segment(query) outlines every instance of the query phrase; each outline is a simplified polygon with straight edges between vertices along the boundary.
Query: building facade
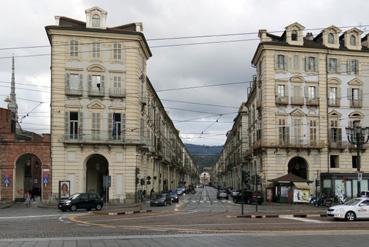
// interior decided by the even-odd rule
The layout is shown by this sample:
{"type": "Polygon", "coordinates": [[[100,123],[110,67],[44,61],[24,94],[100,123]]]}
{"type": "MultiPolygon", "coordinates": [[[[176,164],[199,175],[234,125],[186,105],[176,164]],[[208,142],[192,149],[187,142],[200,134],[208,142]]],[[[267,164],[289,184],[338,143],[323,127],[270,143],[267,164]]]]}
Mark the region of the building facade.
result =
{"type": "Polygon", "coordinates": [[[21,201],[25,198],[25,193],[32,193],[35,198],[39,198],[43,201],[49,201],[51,194],[51,177],[50,154],[50,134],[40,135],[16,128],[17,124],[12,111],[7,109],[0,108],[0,173],[1,177],[0,192],[0,201],[21,201]]]}
{"type": "MultiPolygon", "coordinates": [[[[358,160],[355,147],[347,141],[346,127],[360,126],[365,127],[369,126],[368,110],[369,101],[365,95],[369,94],[368,79],[369,46],[368,35],[362,36],[363,32],[356,28],[343,31],[339,27],[331,26],[324,29],[315,37],[310,33],[304,34],[304,27],[297,22],[287,26],[281,36],[271,34],[264,30],[259,31],[260,42],[251,63],[256,67],[256,78],[250,88],[246,104],[248,115],[248,135],[249,144],[243,168],[251,174],[259,174],[261,183],[256,188],[265,191],[271,184],[271,180],[290,173],[309,181],[310,191],[328,193],[339,196],[343,194],[349,197],[357,196],[357,182],[358,177],[357,170],[358,160]]],[[[368,190],[369,168],[367,146],[365,145],[361,151],[362,191],[368,190]]]]}
{"type": "Polygon", "coordinates": [[[70,185],[70,193],[89,191],[97,192],[111,201],[124,202],[138,201],[146,192],[173,189],[180,183],[189,183],[189,176],[196,172],[193,162],[179,137],[178,133],[155,92],[146,74],[146,62],[152,55],[143,33],[142,23],[135,23],[114,27],[106,27],[107,12],[97,7],[86,10],[86,23],[65,17],[56,17],[57,24],[45,27],[52,48],[51,67],[51,157],[53,168],[53,198],[58,199],[60,181],[67,181],[70,185]],[[104,181],[106,177],[110,177],[110,188],[106,189],[107,185],[104,181]]]}

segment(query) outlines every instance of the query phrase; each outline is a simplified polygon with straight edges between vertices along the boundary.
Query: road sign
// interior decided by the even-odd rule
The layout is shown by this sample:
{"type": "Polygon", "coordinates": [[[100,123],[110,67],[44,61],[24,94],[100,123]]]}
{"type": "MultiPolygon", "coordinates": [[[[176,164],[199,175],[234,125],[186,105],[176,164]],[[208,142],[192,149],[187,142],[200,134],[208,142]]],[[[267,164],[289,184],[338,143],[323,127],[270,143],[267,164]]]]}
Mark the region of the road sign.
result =
{"type": "Polygon", "coordinates": [[[358,172],[358,181],[362,181],[362,172],[358,172]]]}
{"type": "Polygon", "coordinates": [[[10,185],[10,177],[8,175],[4,175],[3,179],[3,183],[6,187],[10,185]]]}
{"type": "Polygon", "coordinates": [[[49,177],[48,176],[44,176],[42,182],[43,180],[43,184],[46,186],[49,182],[49,177]]]}
{"type": "Polygon", "coordinates": [[[111,176],[103,176],[103,186],[104,188],[108,188],[111,187],[111,176]]]}

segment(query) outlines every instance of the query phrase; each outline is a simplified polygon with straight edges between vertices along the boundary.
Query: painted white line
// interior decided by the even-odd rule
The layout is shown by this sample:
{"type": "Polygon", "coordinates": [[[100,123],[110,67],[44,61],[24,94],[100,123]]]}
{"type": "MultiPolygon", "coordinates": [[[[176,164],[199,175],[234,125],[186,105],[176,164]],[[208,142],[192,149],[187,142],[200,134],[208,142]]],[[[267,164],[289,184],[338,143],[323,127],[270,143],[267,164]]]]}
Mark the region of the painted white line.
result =
{"type": "Polygon", "coordinates": [[[197,201],[196,200],[192,200],[192,203],[196,203],[197,201]]]}
{"type": "Polygon", "coordinates": [[[279,218],[294,220],[299,221],[310,223],[318,223],[327,224],[332,223],[327,221],[323,221],[312,219],[304,218],[300,217],[284,216],[280,216],[279,218]]]}
{"type": "Polygon", "coordinates": [[[59,214],[54,214],[52,215],[34,215],[18,216],[14,216],[4,217],[0,217],[0,220],[19,219],[23,219],[34,218],[39,218],[54,217],[58,217],[61,215],[59,214]]]}
{"type": "Polygon", "coordinates": [[[209,199],[208,201],[205,202],[210,203],[209,199]]]}
{"type": "Polygon", "coordinates": [[[368,236],[367,230],[358,230],[338,230],[334,232],[332,231],[303,231],[305,232],[297,231],[284,232],[278,231],[268,231],[270,232],[253,231],[238,233],[224,233],[188,234],[175,234],[153,235],[139,235],[117,236],[98,236],[76,237],[62,237],[40,238],[18,238],[0,239],[0,242],[11,242],[18,241],[23,242],[34,241],[32,242],[40,241],[38,242],[47,241],[57,241],[96,240],[110,240],[151,239],[157,239],[166,238],[170,239],[177,238],[188,238],[205,237],[238,236],[242,237],[247,236],[338,236],[344,234],[348,236],[368,236]]]}

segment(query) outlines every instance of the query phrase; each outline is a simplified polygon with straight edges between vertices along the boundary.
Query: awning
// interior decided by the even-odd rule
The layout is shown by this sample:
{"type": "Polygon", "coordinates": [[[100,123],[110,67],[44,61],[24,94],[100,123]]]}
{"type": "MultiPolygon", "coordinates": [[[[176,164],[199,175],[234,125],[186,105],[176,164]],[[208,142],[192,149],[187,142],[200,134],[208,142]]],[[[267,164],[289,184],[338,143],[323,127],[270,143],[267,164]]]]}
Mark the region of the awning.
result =
{"type": "Polygon", "coordinates": [[[294,185],[297,189],[310,190],[310,188],[308,184],[309,183],[303,182],[295,182],[293,183],[294,185]]]}

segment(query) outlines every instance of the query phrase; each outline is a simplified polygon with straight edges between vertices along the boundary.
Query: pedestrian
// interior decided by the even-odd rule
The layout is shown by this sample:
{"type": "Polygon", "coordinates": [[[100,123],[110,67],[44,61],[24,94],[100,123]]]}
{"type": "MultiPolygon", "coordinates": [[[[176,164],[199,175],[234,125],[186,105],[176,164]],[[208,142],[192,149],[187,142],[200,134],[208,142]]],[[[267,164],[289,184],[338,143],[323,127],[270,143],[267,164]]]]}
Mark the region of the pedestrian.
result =
{"type": "Polygon", "coordinates": [[[154,192],[154,189],[152,188],[150,192],[150,198],[151,200],[154,192]]]}
{"type": "Polygon", "coordinates": [[[26,192],[25,197],[25,203],[27,208],[30,208],[31,200],[31,196],[30,192],[26,192]]]}

